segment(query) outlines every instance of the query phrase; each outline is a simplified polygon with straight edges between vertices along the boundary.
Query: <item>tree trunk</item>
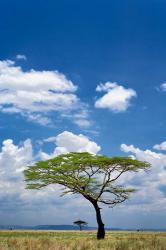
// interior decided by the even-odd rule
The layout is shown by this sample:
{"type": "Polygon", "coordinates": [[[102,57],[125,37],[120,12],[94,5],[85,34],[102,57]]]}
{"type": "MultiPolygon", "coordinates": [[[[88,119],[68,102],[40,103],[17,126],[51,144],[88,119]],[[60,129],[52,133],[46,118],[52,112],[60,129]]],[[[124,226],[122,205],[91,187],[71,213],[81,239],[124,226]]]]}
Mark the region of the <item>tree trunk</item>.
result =
{"type": "Polygon", "coordinates": [[[106,238],[105,237],[105,230],[104,225],[102,221],[101,216],[100,209],[97,203],[97,202],[93,203],[92,203],[94,207],[96,212],[96,216],[98,227],[97,238],[98,240],[106,238]]]}

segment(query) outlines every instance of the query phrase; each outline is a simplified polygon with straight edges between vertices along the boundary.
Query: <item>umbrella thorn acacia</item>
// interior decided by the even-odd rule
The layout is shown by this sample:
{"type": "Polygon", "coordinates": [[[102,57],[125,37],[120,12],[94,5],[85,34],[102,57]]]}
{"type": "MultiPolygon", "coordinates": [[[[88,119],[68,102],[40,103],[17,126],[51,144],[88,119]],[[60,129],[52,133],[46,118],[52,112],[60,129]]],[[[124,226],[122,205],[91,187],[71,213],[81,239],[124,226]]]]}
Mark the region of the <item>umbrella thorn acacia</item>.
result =
{"type": "Polygon", "coordinates": [[[82,231],[82,227],[87,225],[88,223],[84,221],[80,220],[76,220],[78,221],[74,221],[73,224],[78,225],[80,230],[81,231],[82,231]]]}
{"type": "Polygon", "coordinates": [[[59,184],[64,187],[64,191],[62,195],[69,193],[76,194],[80,194],[92,204],[96,212],[96,217],[98,226],[97,239],[104,239],[105,235],[105,230],[101,215],[99,204],[105,204],[111,207],[123,202],[129,198],[130,193],[134,192],[135,189],[122,186],[117,183],[117,180],[124,174],[128,172],[137,172],[140,170],[144,170],[149,169],[150,165],[149,163],[140,161],[126,157],[110,157],[99,155],[93,155],[86,152],[80,153],[72,152],[67,154],[63,154],[51,159],[44,161],[37,162],[34,166],[30,166],[24,171],[25,179],[27,183],[27,189],[39,189],[47,186],[50,184],[59,184]]]}

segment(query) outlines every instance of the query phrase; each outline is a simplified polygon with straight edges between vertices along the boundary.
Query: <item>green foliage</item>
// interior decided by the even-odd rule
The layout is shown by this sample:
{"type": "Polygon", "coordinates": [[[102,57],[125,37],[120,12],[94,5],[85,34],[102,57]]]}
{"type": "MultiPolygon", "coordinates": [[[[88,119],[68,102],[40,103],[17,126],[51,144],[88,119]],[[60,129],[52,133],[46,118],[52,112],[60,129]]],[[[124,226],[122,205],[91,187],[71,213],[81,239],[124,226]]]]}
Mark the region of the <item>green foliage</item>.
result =
{"type": "Polygon", "coordinates": [[[99,202],[113,206],[126,200],[129,196],[129,194],[135,191],[134,189],[121,186],[117,184],[117,180],[119,179],[122,174],[129,172],[136,172],[140,170],[145,170],[150,168],[150,164],[148,163],[125,157],[110,157],[99,155],[93,155],[89,153],[85,152],[81,153],[71,152],[73,153],[63,154],[49,160],[37,162],[34,166],[29,166],[27,170],[24,171],[25,176],[25,180],[27,183],[27,189],[39,189],[46,186],[50,184],[61,184],[64,188],[64,192],[61,194],[63,195],[67,193],[78,193],[82,195],[87,199],[92,202],[94,201],[99,202]]]}

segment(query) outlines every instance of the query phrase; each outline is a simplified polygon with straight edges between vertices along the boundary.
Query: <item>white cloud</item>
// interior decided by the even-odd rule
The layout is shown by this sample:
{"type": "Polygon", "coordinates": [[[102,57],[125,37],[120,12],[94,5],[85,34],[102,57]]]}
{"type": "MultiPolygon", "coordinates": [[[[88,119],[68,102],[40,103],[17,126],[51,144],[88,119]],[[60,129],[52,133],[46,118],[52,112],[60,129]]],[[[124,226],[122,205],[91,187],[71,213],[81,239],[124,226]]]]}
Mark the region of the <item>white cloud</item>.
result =
{"type": "Polygon", "coordinates": [[[56,210],[58,215],[63,208],[61,203],[65,204],[65,199],[58,200],[57,205],[60,207],[55,207],[55,191],[58,197],[60,193],[59,187],[55,186],[56,187],[49,186],[49,187],[39,191],[35,190],[26,190],[25,185],[23,173],[22,171],[29,165],[33,164],[35,160],[35,156],[33,154],[32,144],[30,139],[25,140],[25,141],[18,145],[15,145],[11,139],[3,141],[1,150],[0,151],[0,204],[1,204],[0,208],[1,224],[2,224],[4,220],[4,224],[11,224],[13,219],[13,223],[18,224],[18,223],[23,224],[25,223],[34,225],[34,219],[36,216],[36,210],[39,216],[39,223],[41,223],[42,215],[41,209],[43,208],[44,210],[48,209],[48,212],[53,206],[56,213],[56,210]],[[29,221],[25,218],[30,214],[29,221]],[[23,216],[22,221],[18,222],[21,216],[23,216]],[[33,213],[33,217],[31,217],[33,213]]]}
{"type": "Polygon", "coordinates": [[[76,112],[68,113],[70,112],[64,112],[62,115],[62,117],[65,117],[71,120],[72,120],[72,122],[80,127],[80,128],[85,129],[91,127],[91,126],[93,123],[91,119],[90,120],[90,116],[89,113],[90,115],[89,106],[87,104],[83,103],[82,104],[82,105],[79,110],[76,110],[76,112]]]}
{"type": "Polygon", "coordinates": [[[49,90],[63,93],[67,91],[71,92],[75,92],[78,88],[69,80],[62,74],[57,71],[36,71],[32,69],[30,71],[24,72],[20,66],[16,66],[14,61],[8,60],[4,61],[0,61],[0,83],[1,89],[7,89],[15,91],[18,90],[34,92],[41,91],[49,91],[49,90]]]}
{"type": "Polygon", "coordinates": [[[105,84],[101,84],[96,87],[96,91],[98,92],[102,92],[105,91],[106,92],[116,87],[117,87],[117,83],[115,82],[106,82],[105,84]]]}
{"type": "MultiPolygon", "coordinates": [[[[54,137],[50,137],[48,138],[43,140],[43,142],[51,142],[55,143],[56,141],[56,136],[52,136],[54,137]]],[[[41,145],[43,144],[42,142],[41,145]]],[[[41,142],[41,141],[40,140],[40,142],[41,142]]]]}
{"type": "Polygon", "coordinates": [[[114,112],[123,112],[127,110],[127,109],[130,105],[131,98],[137,96],[136,91],[130,88],[128,88],[128,89],[120,85],[119,85],[115,82],[106,82],[105,84],[101,84],[97,86],[96,91],[100,92],[105,91],[103,92],[107,92],[104,96],[100,97],[95,103],[95,107],[98,108],[107,108],[114,112]]]}
{"type": "Polygon", "coordinates": [[[16,54],[16,59],[18,60],[22,60],[26,61],[27,59],[27,57],[26,56],[22,54],[18,54],[17,56],[16,54]]]}
{"type": "Polygon", "coordinates": [[[163,91],[166,91],[166,83],[164,83],[160,85],[160,89],[163,91]]]}
{"type": "Polygon", "coordinates": [[[138,160],[145,161],[151,163],[152,167],[148,172],[142,172],[138,174],[128,175],[124,181],[128,181],[131,184],[137,187],[139,191],[137,193],[133,199],[132,198],[131,205],[133,202],[133,209],[149,211],[164,211],[166,208],[166,195],[162,190],[162,186],[166,187],[166,172],[165,168],[166,164],[166,154],[158,153],[152,151],[148,149],[146,150],[142,150],[132,145],[121,144],[121,150],[127,153],[133,154],[138,160]]]}
{"type": "Polygon", "coordinates": [[[96,143],[92,141],[87,137],[81,134],[77,135],[72,133],[73,132],[65,131],[55,137],[51,137],[44,140],[46,142],[53,142],[57,145],[56,146],[53,153],[51,154],[50,155],[42,151],[40,153],[40,157],[43,159],[48,159],[53,157],[59,154],[70,152],[89,152],[93,154],[97,154],[100,151],[101,147],[96,143]]]}
{"type": "Polygon", "coordinates": [[[157,144],[153,146],[154,149],[159,150],[166,150],[166,141],[162,142],[161,144],[157,144]]]}
{"type": "MultiPolygon", "coordinates": [[[[8,61],[0,61],[0,93],[1,97],[0,104],[5,105],[16,108],[21,111],[27,110],[32,112],[39,111],[49,111],[63,109],[67,109],[67,105],[70,109],[77,101],[77,97],[70,92],[75,92],[77,88],[75,85],[62,74],[57,71],[38,71],[32,70],[24,72],[21,67],[15,65],[13,61],[6,60],[8,61]]],[[[4,107],[7,112],[8,107],[4,107]]]]}
{"type": "Polygon", "coordinates": [[[81,110],[86,110],[87,116],[83,119],[87,126],[88,125],[87,118],[88,114],[86,106],[83,104],[74,92],[77,90],[77,86],[72,83],[72,81],[68,80],[65,75],[56,71],[37,71],[32,69],[29,71],[24,71],[20,66],[16,66],[14,61],[8,60],[4,61],[0,61],[0,111],[7,113],[18,113],[28,118],[29,120],[37,122],[44,125],[50,123],[50,118],[48,117],[50,112],[59,112],[60,114],[73,112],[78,113],[83,111],[81,110]]]}
{"type": "Polygon", "coordinates": [[[83,119],[75,119],[74,123],[78,125],[79,127],[84,128],[89,128],[91,126],[91,122],[87,120],[83,119]]]}
{"type": "Polygon", "coordinates": [[[7,178],[13,177],[17,172],[21,172],[24,169],[25,165],[31,162],[33,158],[32,155],[32,146],[31,141],[32,140],[28,139],[25,141],[24,141],[23,145],[19,146],[14,145],[12,140],[10,139],[3,141],[2,146],[3,144],[2,149],[0,153],[0,167],[1,176],[2,178],[4,172],[7,178]],[[5,165],[5,169],[4,167],[5,165]]]}
{"type": "Polygon", "coordinates": [[[45,126],[48,125],[52,125],[52,120],[48,117],[44,116],[40,114],[30,113],[27,114],[29,115],[26,114],[28,120],[31,121],[38,123],[41,125],[45,126]]]}
{"type": "Polygon", "coordinates": [[[32,163],[33,159],[32,144],[30,139],[25,140],[21,145],[15,145],[11,139],[9,139],[4,141],[3,140],[2,147],[0,154],[0,198],[1,200],[4,196],[6,200],[9,197],[13,197],[20,196],[24,189],[23,176],[22,172],[28,164],[32,163]]]}
{"type": "Polygon", "coordinates": [[[147,149],[148,150],[142,150],[133,146],[134,145],[129,145],[129,146],[125,144],[122,144],[121,147],[122,151],[126,152],[130,152],[134,154],[139,160],[143,160],[147,161],[156,166],[161,166],[161,162],[163,166],[165,163],[166,165],[166,156],[165,154],[157,153],[147,149]]]}

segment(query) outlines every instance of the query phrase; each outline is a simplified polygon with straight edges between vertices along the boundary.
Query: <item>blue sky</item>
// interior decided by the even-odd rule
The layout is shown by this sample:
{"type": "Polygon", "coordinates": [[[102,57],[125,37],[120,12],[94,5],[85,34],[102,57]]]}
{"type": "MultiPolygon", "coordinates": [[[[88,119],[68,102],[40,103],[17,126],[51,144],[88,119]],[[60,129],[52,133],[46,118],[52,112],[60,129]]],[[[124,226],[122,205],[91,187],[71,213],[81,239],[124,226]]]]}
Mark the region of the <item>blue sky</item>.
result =
{"type": "Polygon", "coordinates": [[[95,219],[91,207],[79,197],[71,199],[67,197],[62,199],[54,194],[54,188],[34,193],[36,199],[32,199],[32,192],[24,190],[23,177],[21,173],[22,167],[36,160],[52,157],[61,152],[73,150],[78,151],[82,150],[109,155],[132,155],[141,160],[148,160],[154,166],[148,175],[143,173],[139,176],[125,177],[122,181],[128,184],[136,185],[140,190],[130,201],[113,210],[103,209],[105,222],[108,226],[121,227],[164,227],[166,199],[165,187],[166,143],[166,111],[165,107],[166,93],[166,75],[165,71],[166,57],[166,4],[165,0],[137,1],[128,0],[106,1],[66,1],[32,1],[6,0],[0,2],[0,118],[1,144],[0,159],[1,183],[0,200],[3,205],[0,209],[0,217],[3,224],[17,223],[24,224],[62,224],[69,223],[78,218],[83,205],[87,208],[83,213],[83,217],[91,224],[95,225],[95,219]],[[57,215],[59,210],[63,211],[61,217],[57,215]],[[70,213],[76,205],[75,213],[70,213]],[[54,214],[53,218],[49,217],[50,212],[54,214]],[[38,211],[39,204],[42,209],[38,211]]]}

